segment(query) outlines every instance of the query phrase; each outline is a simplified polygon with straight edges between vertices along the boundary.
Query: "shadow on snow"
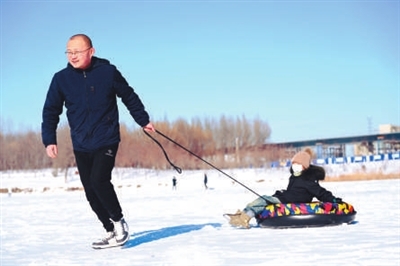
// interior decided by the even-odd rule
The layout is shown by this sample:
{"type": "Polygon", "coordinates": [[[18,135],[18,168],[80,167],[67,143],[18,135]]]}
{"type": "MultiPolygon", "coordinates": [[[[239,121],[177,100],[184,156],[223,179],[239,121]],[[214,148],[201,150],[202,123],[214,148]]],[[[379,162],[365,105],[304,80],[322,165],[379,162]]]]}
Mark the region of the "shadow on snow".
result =
{"type": "Polygon", "coordinates": [[[122,247],[125,248],[131,248],[142,244],[147,243],[174,236],[194,231],[199,230],[207,226],[211,226],[215,228],[221,227],[221,223],[206,223],[208,224],[183,225],[163,228],[155,230],[152,230],[135,233],[131,235],[131,239],[122,247]]]}

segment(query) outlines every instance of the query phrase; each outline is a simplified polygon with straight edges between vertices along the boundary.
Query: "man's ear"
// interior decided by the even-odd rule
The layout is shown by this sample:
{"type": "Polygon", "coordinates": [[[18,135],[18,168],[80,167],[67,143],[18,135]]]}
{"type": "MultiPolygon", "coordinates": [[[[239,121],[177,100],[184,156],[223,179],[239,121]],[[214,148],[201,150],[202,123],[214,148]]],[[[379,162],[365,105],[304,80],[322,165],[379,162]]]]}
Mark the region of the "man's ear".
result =
{"type": "Polygon", "coordinates": [[[95,53],[95,49],[93,46],[90,51],[90,56],[92,57],[95,53]]]}

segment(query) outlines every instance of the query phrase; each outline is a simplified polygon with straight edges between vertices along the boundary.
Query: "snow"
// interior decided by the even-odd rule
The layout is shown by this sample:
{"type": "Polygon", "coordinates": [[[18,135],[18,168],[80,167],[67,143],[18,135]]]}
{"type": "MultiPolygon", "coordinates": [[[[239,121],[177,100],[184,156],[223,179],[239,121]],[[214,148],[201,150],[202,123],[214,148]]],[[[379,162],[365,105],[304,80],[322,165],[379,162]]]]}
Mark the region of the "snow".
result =
{"type": "MultiPolygon", "coordinates": [[[[314,228],[288,229],[270,229],[257,227],[254,221],[250,230],[231,228],[222,214],[227,212],[231,213],[242,208],[257,196],[228,177],[213,169],[207,170],[209,190],[204,189],[204,171],[185,171],[181,174],[172,171],[160,171],[140,169],[114,169],[113,181],[130,228],[131,238],[124,247],[101,250],[91,249],[91,242],[103,236],[104,232],[100,223],[90,209],[82,190],[70,190],[81,187],[78,175],[71,169],[66,183],[63,172],[54,178],[50,170],[1,173],[1,188],[23,188],[32,192],[1,194],[1,242],[0,265],[217,265],[400,265],[400,179],[363,181],[323,182],[323,186],[353,205],[357,211],[356,224],[314,228]],[[172,189],[172,176],[178,179],[177,191],[172,189]]],[[[276,189],[286,188],[288,176],[287,168],[279,169],[245,169],[223,170],[230,176],[260,194],[272,194],[276,189]]],[[[399,172],[400,160],[385,165],[385,171],[399,172]]],[[[343,166],[332,167],[327,172],[341,171],[343,166]]],[[[369,170],[378,166],[370,164],[369,170]]]]}

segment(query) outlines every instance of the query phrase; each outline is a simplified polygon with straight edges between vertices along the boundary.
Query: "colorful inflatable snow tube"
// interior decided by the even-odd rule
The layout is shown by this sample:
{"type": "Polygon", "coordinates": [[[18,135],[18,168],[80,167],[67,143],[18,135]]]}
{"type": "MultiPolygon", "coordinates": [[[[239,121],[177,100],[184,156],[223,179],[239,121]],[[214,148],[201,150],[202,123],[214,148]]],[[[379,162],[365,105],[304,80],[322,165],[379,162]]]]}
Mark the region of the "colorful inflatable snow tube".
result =
{"type": "Polygon", "coordinates": [[[351,204],[346,203],[316,202],[310,203],[291,203],[283,204],[283,203],[267,205],[263,211],[256,219],[260,227],[281,228],[317,227],[339,225],[344,223],[349,224],[353,222],[355,218],[356,212],[351,204]]]}

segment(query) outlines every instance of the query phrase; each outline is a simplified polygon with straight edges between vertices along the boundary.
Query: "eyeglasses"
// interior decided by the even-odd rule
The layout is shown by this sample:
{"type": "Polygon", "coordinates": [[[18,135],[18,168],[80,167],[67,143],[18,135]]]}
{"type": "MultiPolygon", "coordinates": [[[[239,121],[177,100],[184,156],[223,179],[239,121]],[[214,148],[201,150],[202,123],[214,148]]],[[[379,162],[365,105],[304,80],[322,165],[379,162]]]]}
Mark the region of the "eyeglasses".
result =
{"type": "Polygon", "coordinates": [[[86,49],[81,51],[73,51],[75,52],[70,51],[66,51],[65,54],[69,57],[77,55],[79,56],[83,53],[87,51],[93,47],[90,47],[86,49]]]}

